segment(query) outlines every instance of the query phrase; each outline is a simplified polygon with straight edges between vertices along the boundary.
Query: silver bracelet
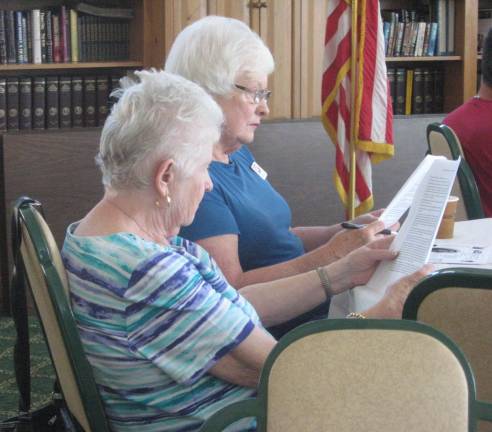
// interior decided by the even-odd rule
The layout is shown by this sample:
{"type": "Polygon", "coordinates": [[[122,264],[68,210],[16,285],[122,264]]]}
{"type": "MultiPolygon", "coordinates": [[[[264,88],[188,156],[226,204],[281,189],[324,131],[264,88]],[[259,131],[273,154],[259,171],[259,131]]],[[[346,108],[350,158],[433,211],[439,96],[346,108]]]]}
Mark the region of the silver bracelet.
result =
{"type": "Polygon", "coordinates": [[[322,287],[325,292],[325,293],[327,300],[332,297],[331,296],[331,283],[329,279],[328,275],[324,267],[318,267],[317,269],[316,267],[316,272],[320,280],[321,284],[322,287]]]}

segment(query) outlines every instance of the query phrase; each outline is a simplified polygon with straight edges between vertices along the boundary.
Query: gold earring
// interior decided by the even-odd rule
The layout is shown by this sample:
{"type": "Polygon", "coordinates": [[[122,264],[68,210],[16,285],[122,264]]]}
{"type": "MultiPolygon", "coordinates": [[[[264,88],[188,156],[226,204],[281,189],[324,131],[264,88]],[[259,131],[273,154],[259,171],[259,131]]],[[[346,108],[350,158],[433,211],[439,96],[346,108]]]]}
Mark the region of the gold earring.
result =
{"type": "Polygon", "coordinates": [[[160,207],[160,203],[159,200],[156,200],[155,203],[156,207],[160,207]]]}
{"type": "Polygon", "coordinates": [[[170,205],[172,200],[171,199],[170,195],[168,194],[167,193],[166,198],[167,204],[170,205]]]}

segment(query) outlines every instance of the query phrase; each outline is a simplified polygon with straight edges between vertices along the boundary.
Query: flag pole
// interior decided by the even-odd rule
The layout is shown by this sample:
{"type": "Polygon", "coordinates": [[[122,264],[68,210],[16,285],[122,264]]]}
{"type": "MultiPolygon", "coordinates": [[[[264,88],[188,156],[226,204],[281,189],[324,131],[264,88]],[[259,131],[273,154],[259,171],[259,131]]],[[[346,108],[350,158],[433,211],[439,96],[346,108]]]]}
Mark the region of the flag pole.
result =
{"type": "Polygon", "coordinates": [[[350,106],[350,132],[349,155],[349,183],[348,206],[347,211],[349,220],[355,218],[355,195],[356,173],[356,140],[357,138],[355,132],[355,110],[357,75],[357,26],[358,4],[358,0],[352,0],[351,30],[351,65],[350,69],[351,73],[350,106]]]}

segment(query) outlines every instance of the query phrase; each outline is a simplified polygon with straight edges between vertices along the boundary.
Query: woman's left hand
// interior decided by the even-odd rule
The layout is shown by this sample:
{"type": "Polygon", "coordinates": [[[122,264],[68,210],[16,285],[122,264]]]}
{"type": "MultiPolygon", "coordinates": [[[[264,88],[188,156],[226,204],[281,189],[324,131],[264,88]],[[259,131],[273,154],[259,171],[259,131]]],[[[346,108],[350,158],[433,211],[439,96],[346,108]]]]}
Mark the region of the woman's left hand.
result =
{"type": "Polygon", "coordinates": [[[326,245],[327,247],[331,249],[334,256],[339,259],[345,256],[351,252],[379,238],[382,235],[378,235],[385,227],[384,222],[376,220],[365,227],[358,229],[345,229],[339,232],[330,239],[326,245]]]}

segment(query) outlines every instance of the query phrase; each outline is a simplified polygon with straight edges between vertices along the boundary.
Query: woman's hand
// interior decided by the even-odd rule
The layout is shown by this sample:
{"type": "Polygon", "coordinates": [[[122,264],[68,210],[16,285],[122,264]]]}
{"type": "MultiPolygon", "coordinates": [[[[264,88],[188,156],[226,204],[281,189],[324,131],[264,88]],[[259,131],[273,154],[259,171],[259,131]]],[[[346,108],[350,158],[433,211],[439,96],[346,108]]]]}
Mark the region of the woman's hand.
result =
{"type": "MultiPolygon", "coordinates": [[[[326,267],[329,278],[331,282],[332,294],[338,294],[346,290],[355,286],[365,284],[371,277],[380,261],[386,261],[394,259],[399,254],[388,249],[395,236],[385,236],[353,251],[343,258],[326,267]]],[[[361,230],[352,230],[356,232],[361,230]]]]}
{"type": "Polygon", "coordinates": [[[398,280],[387,288],[385,295],[376,305],[364,312],[362,312],[367,318],[390,318],[394,319],[401,318],[404,304],[409,294],[418,282],[433,271],[434,267],[430,264],[426,264],[422,268],[415,272],[398,280]]]}
{"type": "Polygon", "coordinates": [[[358,224],[369,224],[373,222],[378,220],[378,219],[385,209],[383,208],[382,208],[359,216],[349,221],[358,224]]]}
{"type": "MultiPolygon", "coordinates": [[[[351,252],[381,237],[382,235],[378,233],[385,229],[384,222],[376,220],[364,227],[359,229],[345,229],[339,232],[330,239],[326,245],[338,259],[342,258],[351,252]]],[[[369,216],[369,214],[360,217],[369,216]]],[[[397,226],[391,228],[398,228],[398,224],[397,226]]]]}

